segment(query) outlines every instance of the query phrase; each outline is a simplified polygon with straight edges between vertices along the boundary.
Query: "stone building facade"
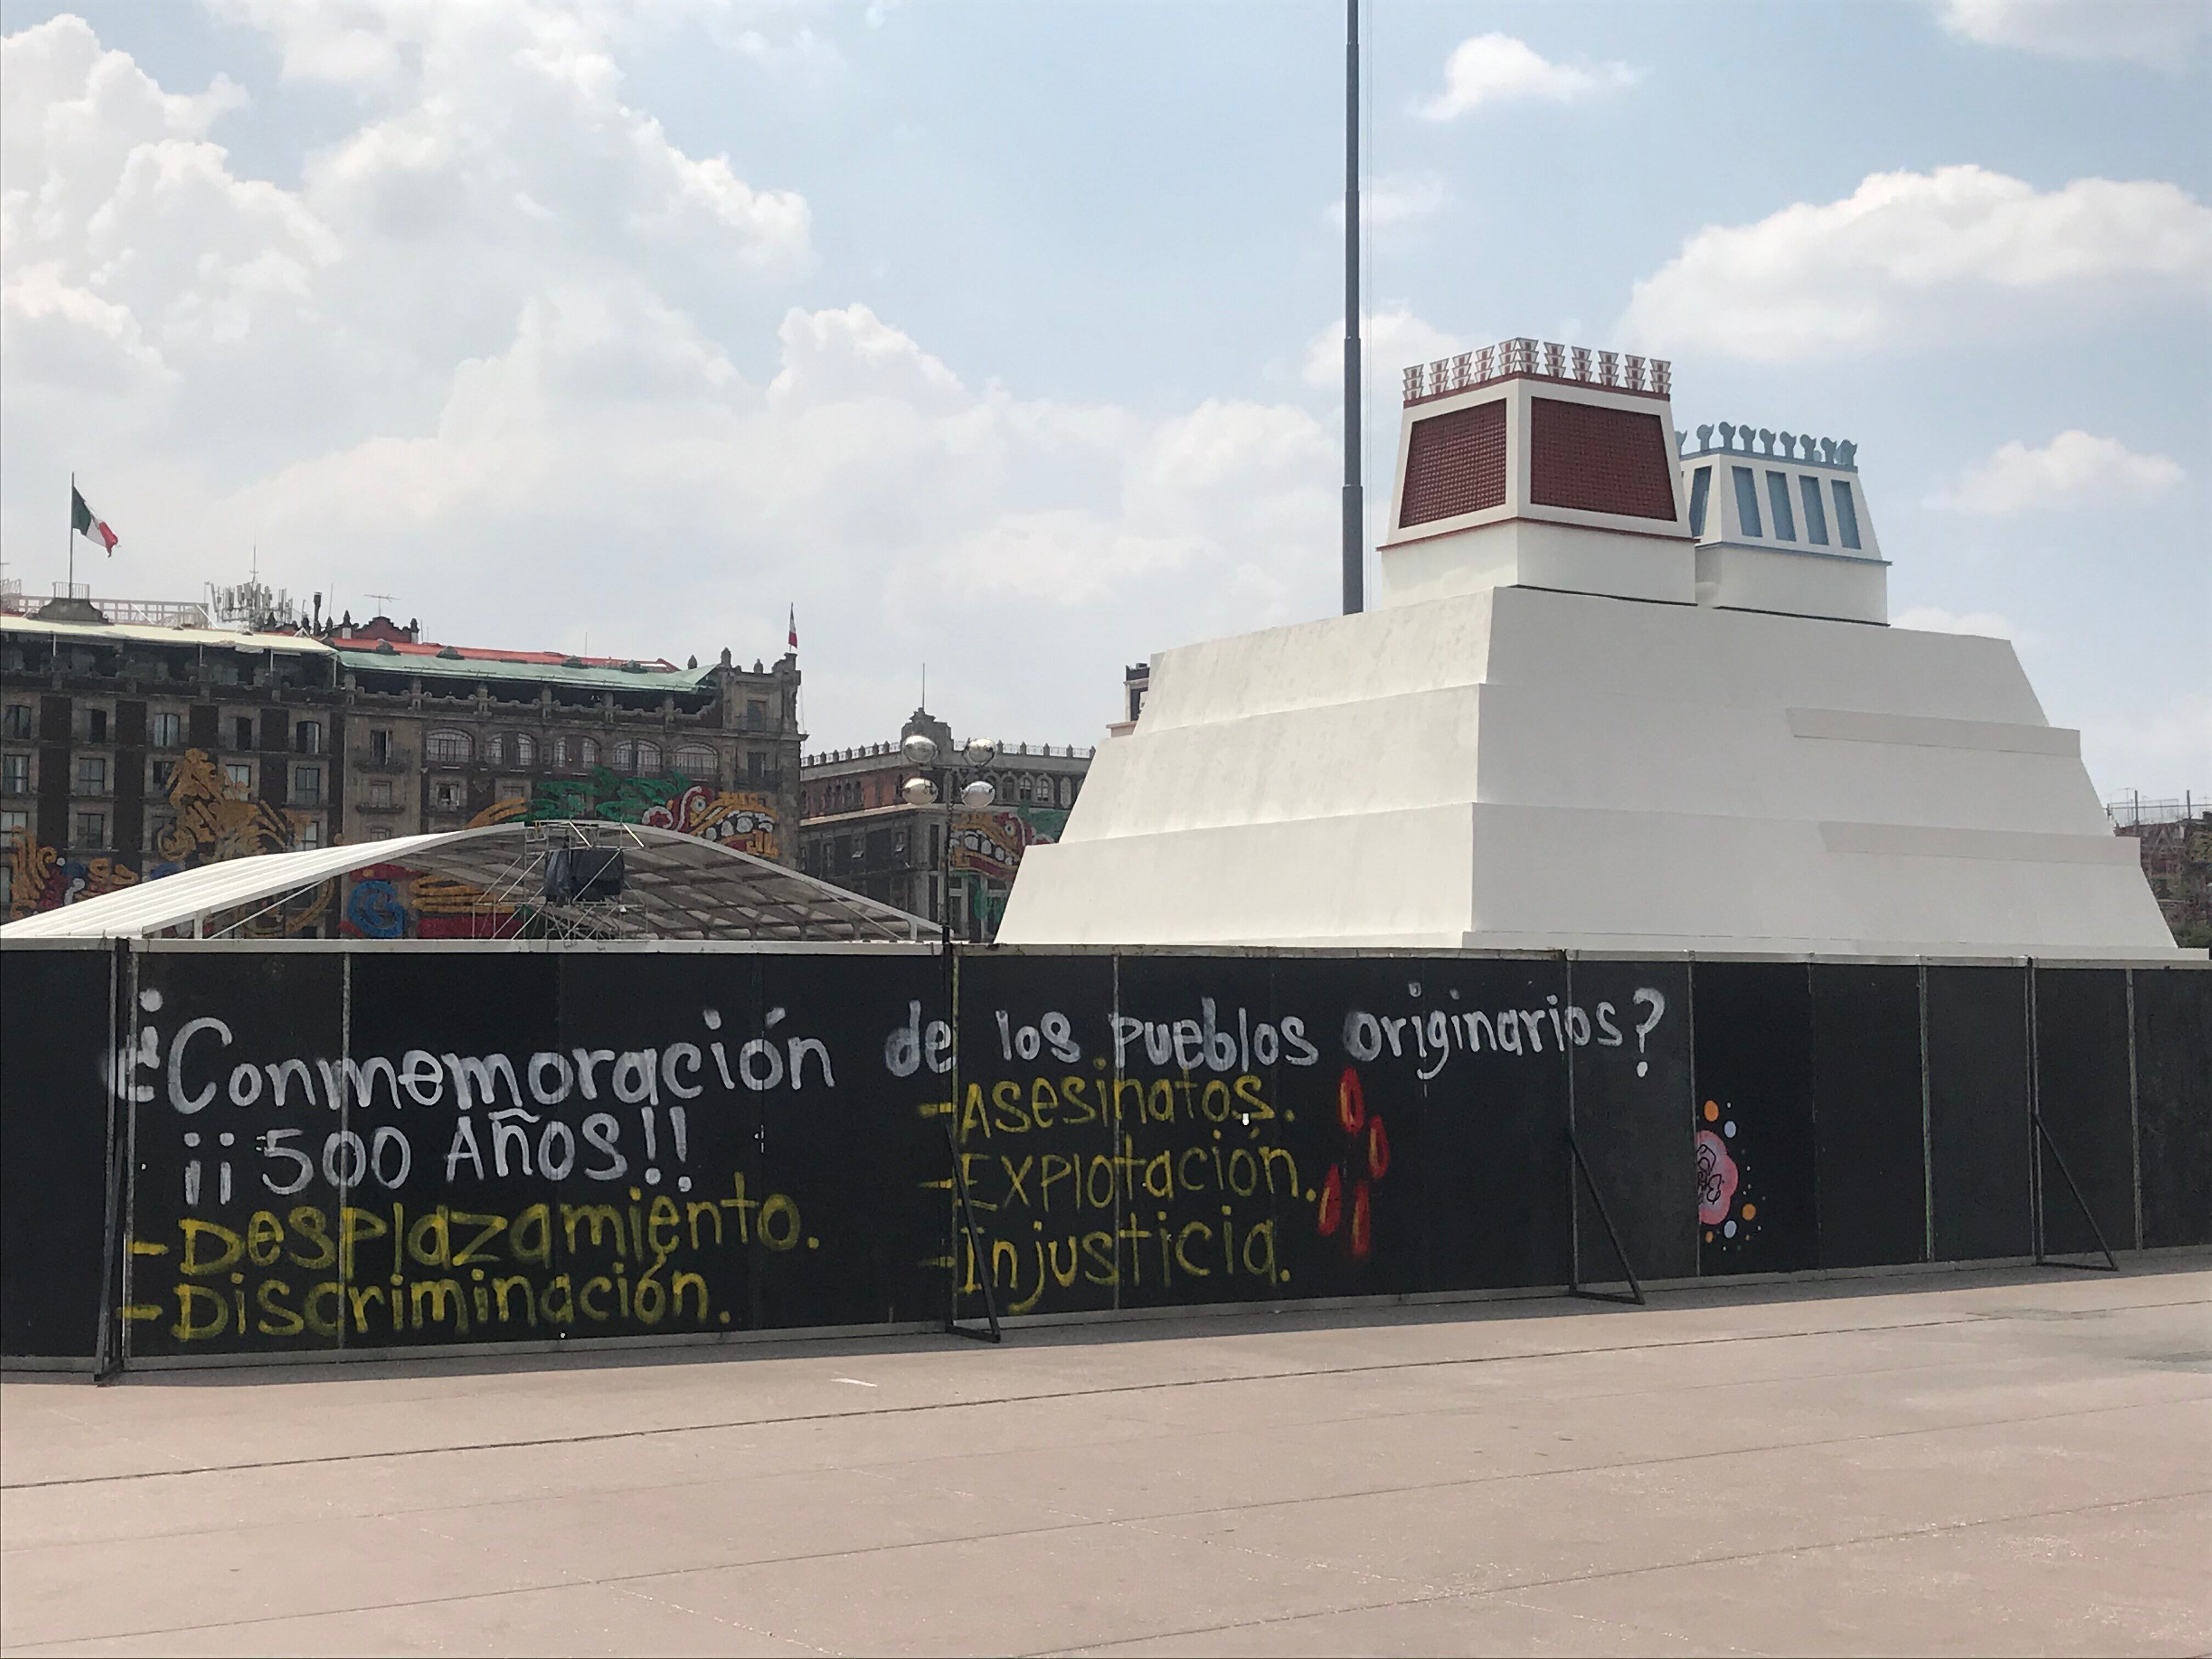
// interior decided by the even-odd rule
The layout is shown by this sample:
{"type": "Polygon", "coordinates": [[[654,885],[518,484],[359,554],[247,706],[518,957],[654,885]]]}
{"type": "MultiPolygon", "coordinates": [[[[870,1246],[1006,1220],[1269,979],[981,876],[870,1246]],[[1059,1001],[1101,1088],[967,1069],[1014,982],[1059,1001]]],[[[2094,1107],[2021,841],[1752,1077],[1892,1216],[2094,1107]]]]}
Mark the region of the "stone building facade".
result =
{"type": "MultiPolygon", "coordinates": [[[[533,818],[602,818],[677,828],[788,866],[798,860],[800,677],[795,655],[743,669],[726,653],[712,666],[441,646],[384,617],[311,633],[125,626],[0,617],[0,916],[20,915],[221,858],[533,818]]],[[[366,926],[336,893],[270,924],[282,933],[381,932],[400,914],[406,931],[436,932],[434,904],[393,910],[366,926]]]]}
{"type": "MultiPolygon", "coordinates": [[[[946,900],[944,837],[951,833],[950,900],[953,928],[960,938],[992,939],[1025,848],[1057,840],[1080,790],[1094,750],[1021,742],[1004,745],[991,765],[976,772],[938,765],[918,769],[905,761],[896,741],[809,755],[801,763],[799,860],[805,872],[935,921],[942,920],[946,900]],[[991,781],[995,798],[992,807],[979,812],[949,805],[973,776],[991,781]],[[903,801],[901,786],[918,771],[938,785],[939,805],[915,808],[903,801]]],[[[954,736],[945,722],[918,708],[901,729],[900,740],[919,732],[936,740],[941,757],[955,753],[954,736]]]]}

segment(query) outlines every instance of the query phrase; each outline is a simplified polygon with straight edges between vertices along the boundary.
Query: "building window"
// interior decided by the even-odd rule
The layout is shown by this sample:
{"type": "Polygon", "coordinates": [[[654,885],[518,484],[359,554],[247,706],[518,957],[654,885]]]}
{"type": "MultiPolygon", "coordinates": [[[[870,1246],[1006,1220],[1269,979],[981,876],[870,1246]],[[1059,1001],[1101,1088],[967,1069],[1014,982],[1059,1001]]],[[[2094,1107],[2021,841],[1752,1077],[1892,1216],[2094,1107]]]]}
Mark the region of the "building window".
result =
{"type": "Polygon", "coordinates": [[[764,701],[754,700],[747,703],[745,714],[745,727],[750,730],[765,730],[768,724],[768,706],[764,701]]]}
{"type": "Polygon", "coordinates": [[[463,786],[458,780],[439,780],[433,782],[431,791],[432,809],[441,813],[462,811],[465,799],[463,786]]]}
{"type": "Polygon", "coordinates": [[[1058,805],[1063,808],[1072,807],[1073,802],[1072,779],[1063,776],[1058,781],[1058,805]]]}
{"type": "Polygon", "coordinates": [[[662,763],[662,750],[658,744],[649,740],[640,739],[636,745],[636,769],[642,774],[658,772],[662,763]]]}
{"type": "Polygon", "coordinates": [[[1826,545],[1829,540],[1826,525],[1826,517],[1818,478],[1806,474],[1799,477],[1800,493],[1808,542],[1816,545],[1826,545]]]}
{"type": "Polygon", "coordinates": [[[89,795],[100,795],[107,793],[107,763],[104,757],[79,757],[76,764],[76,793],[89,795]]]}
{"type": "Polygon", "coordinates": [[[108,712],[101,708],[88,708],[86,712],[88,740],[96,744],[108,741],[108,712]]]}
{"type": "Polygon", "coordinates": [[[297,824],[294,843],[296,848],[303,850],[319,848],[324,845],[323,825],[319,819],[311,818],[297,824]]]}
{"type": "Polygon", "coordinates": [[[392,752],[392,732],[388,729],[372,729],[370,735],[370,763],[380,765],[389,763],[392,752]]]}
{"type": "Polygon", "coordinates": [[[428,737],[428,758],[432,763],[451,765],[465,763],[470,757],[471,749],[469,738],[465,733],[450,731],[435,731],[428,737]]]}
{"type": "Polygon", "coordinates": [[[1740,521],[1744,534],[1753,537],[1763,537],[1764,533],[1754,477],[1751,469],[1739,466],[1731,468],[1740,521]]]}
{"type": "Polygon", "coordinates": [[[1832,485],[1837,528],[1842,546],[1853,550],[1861,550],[1862,544],[1854,499],[1850,483],[1843,480],[1833,480],[1832,485]]]}
{"type": "Polygon", "coordinates": [[[536,747],[533,738],[526,732],[513,735],[513,763],[520,766],[530,766],[535,764],[536,747]]]}
{"type": "Polygon", "coordinates": [[[1769,471],[1766,475],[1768,495],[1776,538],[1793,541],[1796,539],[1794,513],[1790,498],[1788,476],[1778,471],[1769,471]]]}
{"type": "Polygon", "coordinates": [[[691,781],[712,784],[719,782],[719,765],[714,751],[702,746],[688,745],[677,750],[675,756],[675,769],[691,781]]]}
{"type": "Polygon", "coordinates": [[[150,718],[150,740],[153,746],[160,748],[174,748],[181,745],[183,717],[176,712],[156,712],[150,718]]]}
{"type": "Polygon", "coordinates": [[[1711,467],[1705,466],[1696,469],[1693,477],[1689,513],[1689,526],[1692,537],[1703,536],[1710,491],[1711,467]]]}
{"type": "Polygon", "coordinates": [[[586,737],[580,739],[580,763],[586,768],[599,765],[600,753],[599,747],[595,739],[586,737]]]}
{"type": "Polygon", "coordinates": [[[291,799],[295,805],[317,805],[322,802],[322,769],[319,765],[297,765],[293,771],[291,799]]]}
{"type": "Polygon", "coordinates": [[[301,720],[295,723],[294,734],[295,752],[305,755],[318,755],[323,752],[322,727],[319,721],[301,720]]]}
{"type": "Polygon", "coordinates": [[[23,755],[0,756],[0,792],[16,793],[29,793],[28,757],[23,755]]]}
{"type": "Polygon", "coordinates": [[[254,747],[253,722],[250,716],[235,716],[233,720],[234,742],[232,747],[240,750],[250,750],[254,747]]]}
{"type": "Polygon", "coordinates": [[[177,764],[174,760],[155,757],[149,762],[149,778],[151,792],[158,795],[166,796],[169,791],[177,764]]]}
{"type": "Polygon", "coordinates": [[[96,811],[80,811],[76,814],[74,820],[75,833],[73,843],[76,848],[89,849],[105,848],[107,844],[106,814],[96,811]]]}
{"type": "Polygon", "coordinates": [[[28,704],[11,703],[5,706],[4,725],[0,726],[7,738],[28,741],[33,734],[33,710],[28,704]]]}
{"type": "Polygon", "coordinates": [[[1021,802],[1028,802],[1031,800],[1033,793],[1032,778],[1028,775],[1023,775],[1018,781],[1017,797],[1021,802]]]}
{"type": "Polygon", "coordinates": [[[243,793],[250,793],[252,783],[252,769],[250,763],[228,763],[223,766],[227,782],[233,788],[243,793]]]}
{"type": "Polygon", "coordinates": [[[27,810],[18,809],[0,810],[0,842],[12,838],[19,830],[27,835],[29,829],[30,815],[27,810]]]}
{"type": "Polygon", "coordinates": [[[389,808],[394,805],[392,787],[390,779],[380,777],[369,780],[368,805],[373,807],[389,808]]]}

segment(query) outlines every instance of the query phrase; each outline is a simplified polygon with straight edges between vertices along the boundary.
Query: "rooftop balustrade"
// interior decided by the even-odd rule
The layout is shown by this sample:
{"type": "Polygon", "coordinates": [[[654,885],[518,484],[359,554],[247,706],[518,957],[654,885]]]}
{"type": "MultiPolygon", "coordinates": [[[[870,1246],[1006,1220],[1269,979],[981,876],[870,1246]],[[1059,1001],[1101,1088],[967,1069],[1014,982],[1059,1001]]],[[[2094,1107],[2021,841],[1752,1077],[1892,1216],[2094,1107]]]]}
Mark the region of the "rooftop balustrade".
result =
{"type": "Polygon", "coordinates": [[[1407,406],[1515,377],[1540,379],[1664,398],[1671,396],[1671,362],[1664,360],[1516,337],[1403,370],[1403,401],[1407,406]]]}

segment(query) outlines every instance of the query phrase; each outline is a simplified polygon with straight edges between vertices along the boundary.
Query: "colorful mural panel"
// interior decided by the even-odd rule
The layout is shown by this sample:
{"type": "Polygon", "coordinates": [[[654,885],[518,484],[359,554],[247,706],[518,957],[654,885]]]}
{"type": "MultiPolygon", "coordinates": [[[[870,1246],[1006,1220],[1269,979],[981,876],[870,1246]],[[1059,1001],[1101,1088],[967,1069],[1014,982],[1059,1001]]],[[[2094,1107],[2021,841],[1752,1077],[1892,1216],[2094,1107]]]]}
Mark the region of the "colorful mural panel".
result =
{"type": "MultiPolygon", "coordinates": [[[[171,771],[166,795],[173,819],[155,836],[152,860],[142,873],[111,857],[75,858],[64,849],[36,843],[27,831],[13,832],[6,856],[10,873],[9,920],[16,919],[191,868],[237,857],[294,850],[309,815],[295,814],[252,797],[245,787],[233,782],[204,750],[186,750],[171,771]]],[[[247,937],[271,937],[315,931],[330,911],[333,890],[327,883],[305,898],[250,920],[239,929],[247,937]]]]}
{"type": "Polygon", "coordinates": [[[343,937],[374,939],[472,939],[510,937],[521,932],[524,919],[517,910],[471,884],[417,872],[402,865],[381,864],[365,868],[349,878],[339,930],[343,937]]]}
{"type": "Polygon", "coordinates": [[[497,801],[471,819],[471,828],[504,823],[576,819],[631,823],[702,836],[738,851],[769,860],[780,857],[779,827],[773,802],[760,793],[718,790],[675,772],[648,777],[629,776],[601,766],[580,779],[547,779],[535,782],[528,797],[497,801]]]}

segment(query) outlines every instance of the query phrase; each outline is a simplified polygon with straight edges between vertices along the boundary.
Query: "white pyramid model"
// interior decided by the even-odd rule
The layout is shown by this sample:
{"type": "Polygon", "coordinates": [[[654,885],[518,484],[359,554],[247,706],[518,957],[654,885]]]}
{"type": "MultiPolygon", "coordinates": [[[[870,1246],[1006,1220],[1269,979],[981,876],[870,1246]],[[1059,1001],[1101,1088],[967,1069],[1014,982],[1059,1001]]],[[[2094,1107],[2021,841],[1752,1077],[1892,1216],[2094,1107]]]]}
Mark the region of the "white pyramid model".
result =
{"type": "Polygon", "coordinates": [[[2071,731],[2051,726],[2007,641],[1888,628],[1885,575],[1851,447],[1723,424],[1687,442],[1672,428],[1668,365],[1518,340],[1411,371],[1376,609],[1161,653],[1140,718],[1102,746],[1060,842],[1027,853],[998,938],[1006,943],[1284,945],[2156,957],[2178,956],[2128,840],[2111,835],[2071,731]]]}

